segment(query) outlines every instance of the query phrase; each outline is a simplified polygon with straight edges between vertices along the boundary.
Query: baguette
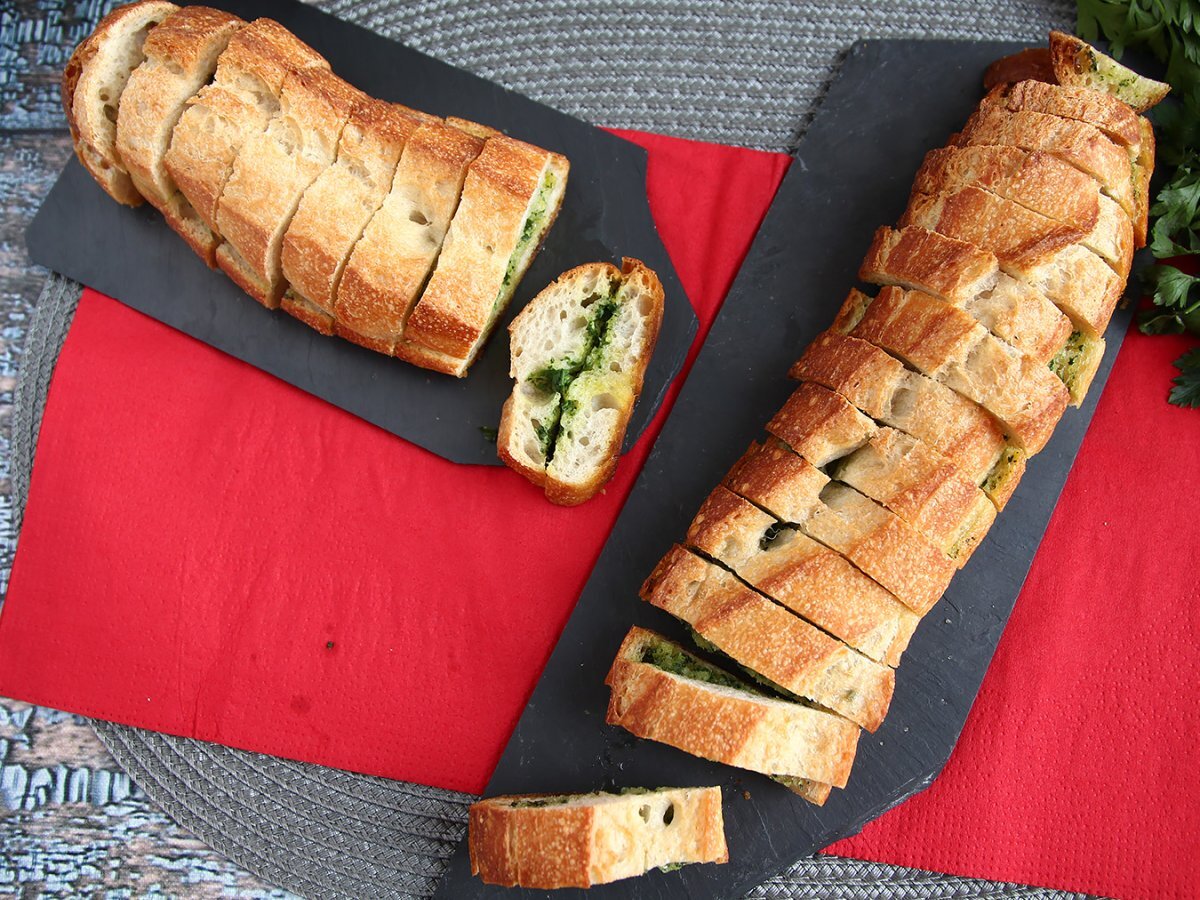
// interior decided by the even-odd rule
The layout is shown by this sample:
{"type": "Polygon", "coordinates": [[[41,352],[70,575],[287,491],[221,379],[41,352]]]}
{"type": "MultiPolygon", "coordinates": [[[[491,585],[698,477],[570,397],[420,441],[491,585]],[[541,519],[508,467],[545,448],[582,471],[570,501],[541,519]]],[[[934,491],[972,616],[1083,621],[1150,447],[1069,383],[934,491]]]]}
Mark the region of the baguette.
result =
{"type": "Polygon", "coordinates": [[[733,575],[676,544],[660,562],[641,588],[639,596],[689,625],[699,637],[772,686],[822,706],[873,732],[886,714],[894,687],[894,670],[864,656],[738,581],[733,575]]]}
{"type": "Polygon", "coordinates": [[[206,7],[186,7],[168,16],[147,35],[143,48],[145,59],[131,75],[121,97],[117,115],[116,147],[136,190],[163,214],[166,221],[210,267],[215,265],[215,250],[218,240],[181,193],[165,167],[165,158],[174,130],[188,100],[207,83],[215,71],[218,56],[224,50],[233,34],[247,23],[236,16],[206,7]]]}
{"type": "Polygon", "coordinates": [[[585,888],[639,875],[655,868],[673,868],[692,863],[726,863],[728,856],[724,834],[720,787],[633,789],[624,792],[577,795],[516,795],[490,798],[471,804],[468,820],[468,844],[472,873],[488,884],[537,889],[585,888]]]}
{"type": "Polygon", "coordinates": [[[623,728],[638,737],[667,744],[696,756],[770,776],[802,779],[827,787],[844,786],[852,766],[860,731],[856,725],[839,716],[800,702],[769,696],[728,672],[701,659],[654,632],[635,627],[626,636],[604,681],[611,689],[606,722],[623,728]]]}
{"type": "Polygon", "coordinates": [[[409,315],[427,281],[459,202],[468,166],[483,149],[483,141],[447,124],[435,122],[420,126],[404,144],[389,192],[352,250],[336,292],[334,333],[379,352],[394,355],[409,315]]]}
{"type": "Polygon", "coordinates": [[[614,474],[631,413],[640,393],[660,327],[664,304],[663,289],[655,273],[639,261],[626,258],[620,271],[606,262],[580,266],[563,275],[531,301],[510,326],[511,348],[510,376],[517,382],[503,409],[497,445],[500,459],[544,490],[548,499],[560,505],[575,505],[593,497],[614,474]]]}
{"type": "Polygon", "coordinates": [[[338,141],[336,161],[321,173],[304,194],[283,238],[280,257],[282,276],[290,284],[282,306],[324,334],[334,333],[335,299],[344,268],[361,235],[389,193],[404,144],[421,125],[438,121],[434,118],[396,104],[369,98],[355,105],[338,141]]]}
{"type": "Polygon", "coordinates": [[[1102,359],[1105,341],[1085,327],[1077,330],[1069,318],[1038,291],[1002,272],[994,255],[971,244],[912,225],[901,229],[880,228],[858,274],[864,281],[926,292],[966,311],[994,335],[1036,361],[1046,363],[1067,387],[1072,403],[1080,405],[1102,359]]]}
{"type": "Polygon", "coordinates": [[[998,418],[1021,448],[1031,455],[1043,448],[1069,402],[1069,395],[1060,378],[1047,367],[1023,356],[993,337],[967,314],[925,293],[886,286],[874,300],[854,289],[838,314],[834,330],[867,340],[974,401],[998,418]]]}
{"type": "Polygon", "coordinates": [[[920,619],[892,595],[841,556],[794,528],[787,525],[720,485],[708,497],[687,530],[687,545],[731,569],[748,584],[872,659],[896,667],[920,619]]]}
{"type": "Polygon", "coordinates": [[[144,199],[131,178],[117,147],[117,126],[119,105],[131,74],[144,61],[143,43],[157,24],[179,9],[175,4],[158,0],[144,0],[113,10],[102,19],[92,34],[76,48],[66,66],[61,83],[61,93],[76,156],[101,187],[118,202],[132,206],[140,205],[144,199]]]}
{"type": "Polygon", "coordinates": [[[226,241],[217,250],[217,265],[249,294],[269,308],[278,308],[286,286],[281,267],[282,240],[306,190],[333,162],[340,135],[353,110],[368,98],[326,68],[312,67],[288,74],[280,91],[279,108],[262,133],[249,138],[240,149],[220,198],[217,211],[218,229],[226,241]]]}
{"type": "Polygon", "coordinates": [[[835,550],[886,589],[919,616],[923,616],[941,596],[957,568],[952,560],[890,511],[848,487],[835,483],[776,439],[763,444],[753,444],[722,482],[726,487],[788,524],[795,525],[808,536],[835,550]]]}
{"type": "Polygon", "coordinates": [[[218,59],[214,80],[190,99],[174,130],[164,161],[167,172],[205,225],[220,236],[217,220],[218,205],[238,154],[246,140],[263,132],[279,108],[279,94],[289,72],[305,68],[329,68],[325,59],[272,19],[259,18],[233,35],[218,59]]]}
{"type": "Polygon", "coordinates": [[[1002,509],[1024,473],[1024,452],[1008,443],[998,422],[973,402],[936,381],[905,367],[899,360],[866,341],[829,331],[820,334],[788,372],[791,378],[817,383],[837,392],[874,419],[912,435],[941,452],[965,476],[979,486],[998,509],[1002,509]]]}
{"type": "Polygon", "coordinates": [[[402,340],[396,345],[396,355],[423,366],[460,377],[465,374],[534,257],[558,213],[566,186],[569,165],[566,158],[501,135],[489,138],[467,172],[460,203],[452,221],[435,268],[424,291],[410,315],[402,340]]]}

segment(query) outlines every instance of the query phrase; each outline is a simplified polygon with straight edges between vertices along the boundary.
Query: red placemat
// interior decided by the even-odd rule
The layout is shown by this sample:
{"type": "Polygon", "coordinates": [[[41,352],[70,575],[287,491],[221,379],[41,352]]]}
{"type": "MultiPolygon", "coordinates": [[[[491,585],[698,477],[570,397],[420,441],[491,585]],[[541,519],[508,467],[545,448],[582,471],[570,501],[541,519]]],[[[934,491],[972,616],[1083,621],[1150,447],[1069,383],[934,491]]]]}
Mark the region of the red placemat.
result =
{"type": "MultiPolygon", "coordinates": [[[[537,490],[503,467],[456,466],[90,290],[82,299],[51,383],[10,590],[0,620],[0,694],[100,718],[345,769],[475,792],[482,790],[670,407],[674,391],[602,496],[575,510],[552,507],[537,490]]],[[[701,325],[697,351],[787,167],[787,156],[645,135],[630,135],[650,150],[647,184],[652,211],[701,325]]]]}

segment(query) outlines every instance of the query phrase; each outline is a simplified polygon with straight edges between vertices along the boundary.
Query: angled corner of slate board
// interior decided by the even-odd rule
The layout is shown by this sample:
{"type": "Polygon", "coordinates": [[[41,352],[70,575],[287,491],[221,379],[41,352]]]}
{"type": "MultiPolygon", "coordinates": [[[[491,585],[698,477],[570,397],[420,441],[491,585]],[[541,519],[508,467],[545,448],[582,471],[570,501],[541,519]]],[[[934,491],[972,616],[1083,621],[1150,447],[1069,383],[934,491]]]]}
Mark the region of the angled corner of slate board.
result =
{"type": "Polygon", "coordinates": [[[116,298],[142,312],[454,462],[499,465],[494,443],[487,442],[481,429],[498,425],[501,407],[511,389],[507,325],[524,304],[561,273],[583,263],[637,256],[658,273],[665,289],[666,307],[658,344],[625,440],[627,450],[650,422],[683,363],[699,324],[652,220],[646,193],[646,151],[630,142],[473,75],[294,0],[213,0],[213,4],[248,19],[265,16],[278,20],[325,55],[336,73],[374,96],[443,116],[456,115],[496,127],[514,136],[565,154],[571,162],[568,190],[559,218],[488,343],[465,380],[432,373],[313,331],[282,312],[266,310],[244,294],[222,273],[207,268],[149,205],[130,210],[107,197],[72,157],[25,235],[32,260],[116,298]]]}
{"type": "MultiPolygon", "coordinates": [[[[487,796],[516,792],[579,792],[630,786],[721,785],[730,863],[694,866],[592,888],[588,898],[734,898],[796,861],[857,830],[932,782],[950,756],[1032,561],[1131,319],[1131,309],[1119,310],[1108,331],[1106,356],[1083,409],[1068,410],[1048,447],[1031,461],[1023,483],[978,550],[919,628],[897,671],[897,685],[889,716],[875,735],[863,733],[849,784],[818,809],[757,774],[713,764],[604,724],[607,693],[602,681],[625,632],[634,623],[689,641],[671,618],[637,599],[638,586],[673,541],[680,539],[698,506],[794,387],[784,374],[806,345],[832,322],[877,226],[898,220],[923,155],[961,127],[981,95],[981,76],[988,63],[1022,44],[898,40],[859,42],[853,47],[800,146],[793,163],[622,514],[488,785],[487,796]]],[[[465,846],[460,846],[436,896],[454,898],[535,896],[534,892],[490,888],[470,876],[465,846]]]]}

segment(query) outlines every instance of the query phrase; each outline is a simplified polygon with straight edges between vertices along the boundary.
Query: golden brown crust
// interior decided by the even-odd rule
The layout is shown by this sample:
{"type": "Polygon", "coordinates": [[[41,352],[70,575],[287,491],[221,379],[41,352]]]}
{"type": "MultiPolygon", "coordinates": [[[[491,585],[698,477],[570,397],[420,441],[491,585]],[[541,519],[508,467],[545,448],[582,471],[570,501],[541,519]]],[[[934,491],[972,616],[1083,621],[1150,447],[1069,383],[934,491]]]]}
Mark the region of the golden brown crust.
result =
{"type": "Polygon", "coordinates": [[[1127,104],[1109,94],[1083,87],[1051,84],[1035,80],[1026,80],[998,89],[998,97],[1009,111],[1029,110],[1081,121],[1096,127],[1112,140],[1135,151],[1140,143],[1141,135],[1137,113],[1127,104]]]}
{"type": "Polygon", "coordinates": [[[677,545],[667,554],[640,589],[642,598],[686,622],[701,636],[743,666],[791,692],[833,710],[872,732],[877,728],[886,713],[894,687],[894,672],[846,646],[737,580],[734,576],[677,545]]]}
{"type": "Polygon", "coordinates": [[[820,468],[866,444],[877,430],[875,423],[858,411],[841,396],[817,384],[805,383],[799,386],[767,424],[766,430],[781,440],[816,467],[820,468]]]}
{"type": "Polygon", "coordinates": [[[1023,50],[1011,55],[1000,58],[990,65],[984,74],[983,83],[985,90],[990,90],[997,86],[1033,79],[1053,84],[1056,80],[1049,49],[1044,47],[1037,47],[1023,50]]]}
{"type": "Polygon", "coordinates": [[[1171,89],[1168,84],[1154,81],[1125,68],[1074,35],[1052,30],[1049,37],[1049,52],[1055,79],[1059,84],[1082,87],[1113,95],[1130,104],[1135,112],[1142,113],[1163,100],[1171,89]]]}
{"type": "Polygon", "coordinates": [[[641,660],[645,646],[653,642],[680,648],[655,633],[633,627],[625,638],[604,682],[611,688],[606,723],[623,727],[636,736],[666,744],[699,757],[765,774],[805,778],[825,784],[844,786],[851,770],[860,731],[853,723],[830,712],[749,692],[737,691],[674,675],[641,660]]]}
{"type": "Polygon", "coordinates": [[[773,440],[765,444],[753,443],[727,474],[722,483],[730,489],[786,522],[799,523],[806,521],[820,501],[820,493],[829,484],[829,478],[804,458],[792,452],[781,441],[773,440]]]}

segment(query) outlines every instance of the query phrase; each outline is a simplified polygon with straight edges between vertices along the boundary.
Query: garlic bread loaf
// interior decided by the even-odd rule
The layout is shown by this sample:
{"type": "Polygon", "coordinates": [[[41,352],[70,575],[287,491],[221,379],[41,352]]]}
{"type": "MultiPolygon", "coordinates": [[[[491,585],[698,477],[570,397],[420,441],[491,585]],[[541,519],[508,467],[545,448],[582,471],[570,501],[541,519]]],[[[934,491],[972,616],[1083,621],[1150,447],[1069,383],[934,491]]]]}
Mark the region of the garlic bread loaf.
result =
{"type": "Polygon", "coordinates": [[[725,863],[728,859],[724,830],[720,788],[690,788],[629,789],[623,792],[574,795],[517,795],[487,798],[471,805],[468,818],[468,845],[472,872],[488,884],[537,889],[585,888],[639,875],[655,868],[673,868],[694,863],[725,863]]]}

